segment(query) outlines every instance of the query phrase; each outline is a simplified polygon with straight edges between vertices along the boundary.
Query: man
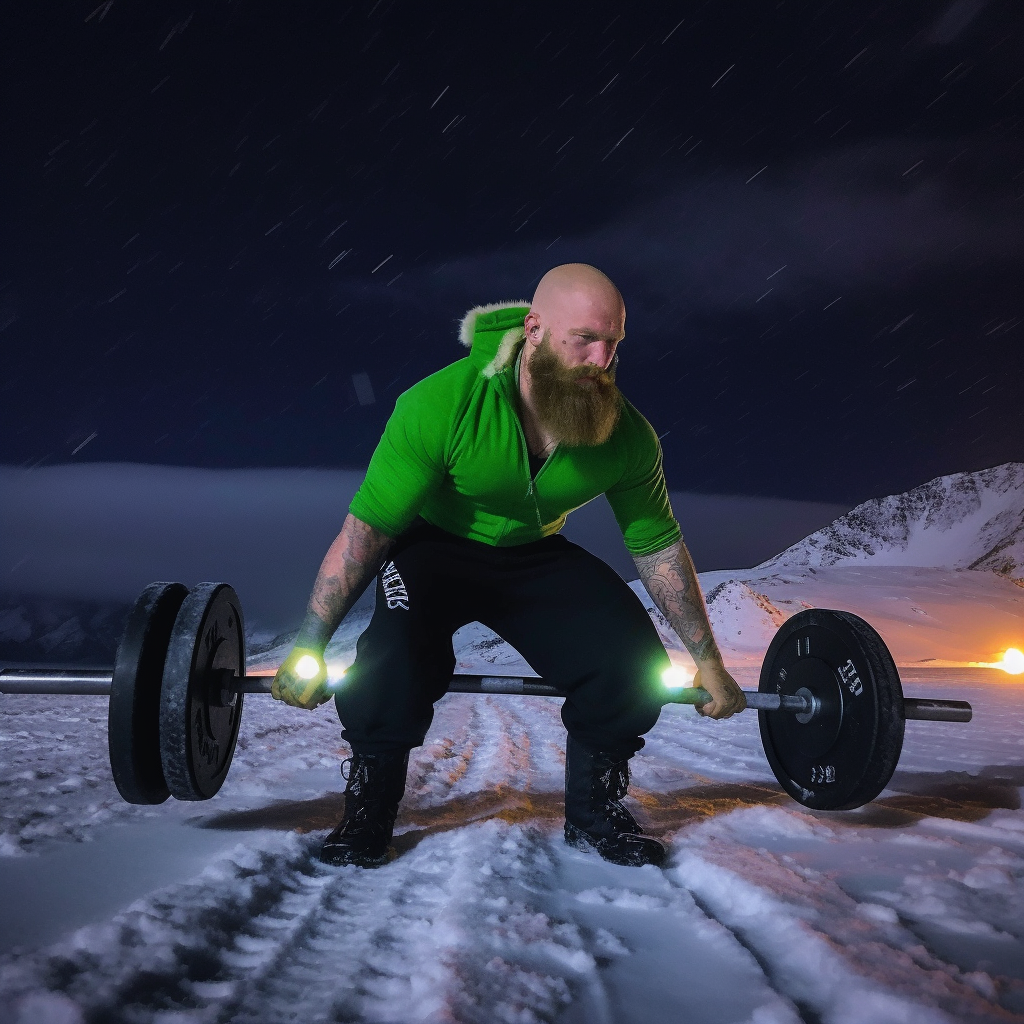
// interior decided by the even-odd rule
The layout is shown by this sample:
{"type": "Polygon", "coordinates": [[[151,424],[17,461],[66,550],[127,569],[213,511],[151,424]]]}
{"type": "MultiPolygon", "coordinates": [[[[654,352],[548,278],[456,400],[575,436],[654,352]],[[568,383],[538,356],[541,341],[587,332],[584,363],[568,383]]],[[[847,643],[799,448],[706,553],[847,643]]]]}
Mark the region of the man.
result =
{"type": "Polygon", "coordinates": [[[327,863],[381,864],[387,860],[398,805],[404,791],[410,749],[421,744],[455,668],[451,634],[466,622],[481,621],[514,646],[547,682],[567,694],[561,713],[567,729],[565,813],[566,842],[621,864],[662,863],[665,848],[642,831],[621,802],[629,783],[628,762],[656,722],[667,695],[660,675],[670,663],[652,622],[635,594],[607,564],[559,535],[568,512],[605,493],[643,583],[696,661],[701,684],[714,698],[700,713],[725,719],[746,706],[742,692],[725,669],[711,630],[693,566],[670,507],[656,434],[615,386],[616,349],[624,336],[625,311],[621,295],[605,274],[585,264],[568,264],[544,274],[531,302],[478,307],[464,317],[460,338],[471,353],[401,394],[338,537],[324,559],[295,645],[273,680],[274,697],[308,709],[326,700],[323,653],[329,639],[372,578],[377,575],[375,611],[335,700],[351,751],[344,819],[325,841],[320,856],[327,863]],[[315,673],[308,680],[299,673],[311,663],[315,673]]]}

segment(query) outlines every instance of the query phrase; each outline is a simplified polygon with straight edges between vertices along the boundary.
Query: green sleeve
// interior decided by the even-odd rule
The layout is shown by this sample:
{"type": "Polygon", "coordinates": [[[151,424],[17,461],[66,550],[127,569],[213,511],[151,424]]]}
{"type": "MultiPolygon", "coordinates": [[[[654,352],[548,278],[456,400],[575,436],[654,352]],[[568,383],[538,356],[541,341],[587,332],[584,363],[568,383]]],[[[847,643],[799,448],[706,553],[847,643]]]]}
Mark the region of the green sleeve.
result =
{"type": "Polygon", "coordinates": [[[621,480],[606,492],[606,496],[621,530],[627,550],[634,556],[647,555],[664,549],[681,538],[681,529],[672,512],[663,470],[661,446],[652,426],[635,409],[627,408],[623,414],[629,418],[628,449],[626,469],[621,480]]]}
{"type": "Polygon", "coordinates": [[[444,457],[448,428],[448,418],[429,399],[426,389],[415,386],[400,396],[371,459],[362,484],[350,503],[349,510],[352,515],[389,536],[396,537],[409,526],[430,495],[442,482],[447,472],[444,457]]]}

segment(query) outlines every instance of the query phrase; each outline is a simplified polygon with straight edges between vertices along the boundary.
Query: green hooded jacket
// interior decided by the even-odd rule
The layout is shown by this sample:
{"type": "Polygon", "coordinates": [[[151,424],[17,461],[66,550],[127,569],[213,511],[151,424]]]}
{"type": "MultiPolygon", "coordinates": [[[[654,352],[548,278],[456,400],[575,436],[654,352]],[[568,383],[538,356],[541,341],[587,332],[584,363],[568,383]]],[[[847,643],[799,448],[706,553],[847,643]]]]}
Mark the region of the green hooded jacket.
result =
{"type": "Polygon", "coordinates": [[[605,493],[632,556],[660,551],[680,538],[681,532],[670,505],[663,472],[660,442],[648,421],[624,397],[621,416],[608,441],[593,447],[556,447],[532,479],[527,444],[517,409],[516,358],[525,340],[524,322],[529,303],[501,303],[472,309],[462,321],[460,337],[471,354],[430,375],[400,395],[360,487],[349,506],[350,514],[392,537],[404,531],[417,515],[452,534],[501,547],[528,543],[561,531],[568,513],[605,493]]]}

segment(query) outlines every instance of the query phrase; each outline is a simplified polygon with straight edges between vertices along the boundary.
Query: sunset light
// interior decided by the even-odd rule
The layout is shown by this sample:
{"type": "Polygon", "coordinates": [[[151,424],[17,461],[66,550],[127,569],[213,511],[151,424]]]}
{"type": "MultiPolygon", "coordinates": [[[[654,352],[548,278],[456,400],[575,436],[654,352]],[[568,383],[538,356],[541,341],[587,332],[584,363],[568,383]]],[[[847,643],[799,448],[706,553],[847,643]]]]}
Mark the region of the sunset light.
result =
{"type": "Polygon", "coordinates": [[[1003,655],[1001,661],[995,664],[1006,672],[1013,675],[1024,674],[1024,652],[1014,648],[1009,648],[1003,655]]]}
{"type": "Polygon", "coordinates": [[[988,662],[969,662],[970,667],[999,669],[1011,675],[1019,675],[1024,674],[1024,652],[1015,648],[1009,648],[998,657],[999,660],[988,662]]]}

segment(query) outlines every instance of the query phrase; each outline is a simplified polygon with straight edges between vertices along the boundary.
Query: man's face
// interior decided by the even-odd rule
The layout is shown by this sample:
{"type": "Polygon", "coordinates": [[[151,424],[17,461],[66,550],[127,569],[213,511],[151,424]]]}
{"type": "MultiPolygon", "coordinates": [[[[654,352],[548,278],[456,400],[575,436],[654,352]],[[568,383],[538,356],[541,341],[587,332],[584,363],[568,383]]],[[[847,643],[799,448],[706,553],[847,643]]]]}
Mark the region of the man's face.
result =
{"type": "Polygon", "coordinates": [[[605,369],[592,363],[571,364],[559,351],[567,349],[571,360],[575,341],[571,336],[561,343],[552,343],[550,330],[545,330],[541,340],[529,356],[530,391],[537,414],[543,428],[567,446],[597,446],[608,440],[619,418],[622,398],[615,384],[614,364],[605,369]]]}

